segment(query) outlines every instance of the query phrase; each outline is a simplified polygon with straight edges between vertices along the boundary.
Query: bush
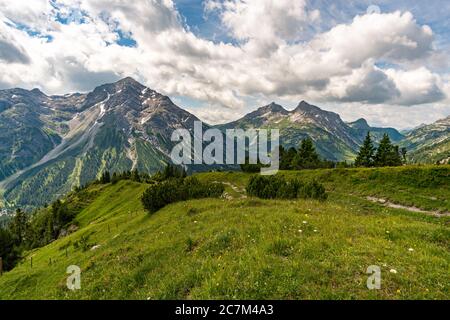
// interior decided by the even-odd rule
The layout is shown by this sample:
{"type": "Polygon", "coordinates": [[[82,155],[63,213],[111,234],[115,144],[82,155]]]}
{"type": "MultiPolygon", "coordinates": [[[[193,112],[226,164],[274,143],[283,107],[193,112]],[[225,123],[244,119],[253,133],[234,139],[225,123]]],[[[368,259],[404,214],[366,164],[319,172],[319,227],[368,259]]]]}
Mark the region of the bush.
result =
{"type": "Polygon", "coordinates": [[[296,179],[288,180],[281,176],[262,176],[258,175],[252,177],[249,182],[246,189],[248,195],[264,199],[283,199],[308,198],[321,200],[325,200],[327,197],[324,186],[316,181],[304,183],[296,179]]]}
{"type": "Polygon", "coordinates": [[[193,199],[220,197],[224,191],[224,187],[222,184],[204,183],[193,177],[186,178],[170,179],[150,187],[145,191],[141,199],[145,209],[152,213],[153,213],[171,203],[193,199]]]}
{"type": "Polygon", "coordinates": [[[314,181],[304,185],[303,187],[299,189],[298,193],[298,197],[301,198],[308,199],[308,198],[321,200],[325,200],[327,199],[327,195],[324,186],[316,181],[314,181]]]}

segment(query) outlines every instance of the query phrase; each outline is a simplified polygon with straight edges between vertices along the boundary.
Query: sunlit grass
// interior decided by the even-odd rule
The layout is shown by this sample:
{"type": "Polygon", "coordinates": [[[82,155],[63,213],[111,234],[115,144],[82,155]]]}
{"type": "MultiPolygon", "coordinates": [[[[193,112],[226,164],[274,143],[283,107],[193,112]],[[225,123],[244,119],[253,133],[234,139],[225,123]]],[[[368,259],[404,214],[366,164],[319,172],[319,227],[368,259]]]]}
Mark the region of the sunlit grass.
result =
{"type": "MultiPolygon", "coordinates": [[[[352,174],[368,176],[371,170],[345,174],[323,170],[283,173],[308,178],[330,176],[325,182],[331,193],[327,202],[305,200],[289,201],[242,198],[248,175],[239,173],[210,173],[200,175],[200,179],[229,183],[226,187],[233,199],[205,199],[172,204],[152,215],[144,212],[139,197],[148,186],[142,184],[124,181],[112,186],[98,187],[99,196],[76,217],[81,227],[78,231],[43,248],[28,253],[20,265],[0,278],[0,299],[268,299],[444,299],[449,297],[450,269],[450,241],[449,218],[438,218],[385,207],[368,201],[359,195],[376,191],[395,200],[409,199],[404,195],[390,194],[390,187],[365,186],[348,176],[352,174]],[[73,264],[82,268],[82,290],[71,292],[66,287],[66,268],[73,264]],[[366,269],[371,265],[379,265],[382,271],[382,286],[380,290],[368,290],[366,269]],[[75,249],[74,244],[87,236],[88,250],[75,249]],[[347,176],[342,184],[333,179],[334,175],[347,176]],[[33,267],[29,264],[32,256],[33,267]]],[[[417,195],[424,195],[431,191],[414,187],[417,195]]],[[[448,184],[436,192],[439,199],[448,188],[448,184]]],[[[442,200],[435,208],[446,207],[446,202],[442,200]]]]}

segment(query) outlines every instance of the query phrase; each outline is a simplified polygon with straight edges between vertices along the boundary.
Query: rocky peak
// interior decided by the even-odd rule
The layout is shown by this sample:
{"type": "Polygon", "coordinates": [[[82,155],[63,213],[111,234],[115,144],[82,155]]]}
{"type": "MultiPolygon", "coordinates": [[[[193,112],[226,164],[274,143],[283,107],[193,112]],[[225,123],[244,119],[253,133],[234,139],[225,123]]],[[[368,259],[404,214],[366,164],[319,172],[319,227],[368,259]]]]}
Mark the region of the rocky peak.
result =
{"type": "Polygon", "coordinates": [[[323,111],[323,110],[318,107],[312,105],[303,100],[299,103],[299,104],[294,110],[294,112],[314,113],[324,112],[323,111]]]}
{"type": "Polygon", "coordinates": [[[32,95],[41,96],[46,96],[39,88],[35,88],[31,90],[30,93],[34,94],[32,95]]]}
{"type": "Polygon", "coordinates": [[[281,113],[285,114],[289,112],[280,105],[273,102],[268,105],[260,108],[259,110],[260,110],[263,112],[281,113]]]}
{"type": "Polygon", "coordinates": [[[359,129],[367,129],[367,130],[371,128],[365,119],[361,118],[353,122],[348,123],[348,125],[354,128],[359,129]]]}

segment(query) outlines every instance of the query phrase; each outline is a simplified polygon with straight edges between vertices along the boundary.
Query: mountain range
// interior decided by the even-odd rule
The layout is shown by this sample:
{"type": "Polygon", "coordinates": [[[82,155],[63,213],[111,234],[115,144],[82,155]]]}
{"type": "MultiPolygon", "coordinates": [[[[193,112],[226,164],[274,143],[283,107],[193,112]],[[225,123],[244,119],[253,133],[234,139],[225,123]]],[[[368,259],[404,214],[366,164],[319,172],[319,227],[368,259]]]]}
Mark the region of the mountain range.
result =
{"type": "MultiPolygon", "coordinates": [[[[88,93],[78,93],[59,96],[48,96],[39,90],[9,89],[0,91],[0,192],[4,206],[37,207],[49,202],[70,191],[75,187],[96,179],[106,169],[112,172],[134,169],[152,173],[159,170],[169,161],[169,154],[174,144],[170,139],[174,129],[183,128],[193,133],[194,121],[200,121],[197,117],[174,104],[170,98],[148,88],[131,78],[126,78],[117,82],[100,86],[88,93]]],[[[321,157],[335,161],[353,160],[366,134],[370,131],[377,142],[386,132],[393,141],[409,149],[412,162],[444,162],[450,160],[450,117],[427,126],[423,126],[410,132],[405,136],[393,128],[372,128],[363,118],[346,124],[337,113],[326,111],[302,101],[294,110],[290,111],[275,103],[264,106],[238,120],[216,127],[222,130],[232,128],[280,128],[281,142],[285,147],[297,147],[300,141],[307,137],[312,138],[321,157]]]]}

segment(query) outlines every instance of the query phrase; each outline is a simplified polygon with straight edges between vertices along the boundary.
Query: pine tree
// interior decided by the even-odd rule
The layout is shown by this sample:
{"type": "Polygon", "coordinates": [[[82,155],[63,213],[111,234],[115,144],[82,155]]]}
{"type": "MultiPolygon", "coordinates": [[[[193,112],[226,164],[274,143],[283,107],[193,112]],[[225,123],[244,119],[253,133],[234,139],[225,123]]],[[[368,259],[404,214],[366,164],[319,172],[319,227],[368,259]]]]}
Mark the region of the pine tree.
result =
{"type": "Polygon", "coordinates": [[[384,134],[376,153],[375,158],[375,166],[381,167],[382,166],[400,166],[403,164],[402,161],[398,146],[393,146],[388,135],[384,134]]]}
{"type": "Polygon", "coordinates": [[[131,180],[137,182],[141,182],[140,174],[139,173],[137,169],[134,169],[131,174],[131,180]]]}
{"type": "Polygon", "coordinates": [[[355,166],[360,167],[372,167],[374,164],[374,156],[375,150],[371,137],[370,132],[368,132],[363,144],[360,149],[357,157],[355,161],[355,166]]]}
{"type": "Polygon", "coordinates": [[[313,142],[310,138],[307,138],[302,141],[299,149],[297,153],[292,162],[293,169],[299,170],[302,169],[311,169],[320,167],[321,161],[315,149],[313,142]]]}
{"type": "Polygon", "coordinates": [[[388,156],[392,147],[388,134],[384,134],[384,135],[378,147],[375,157],[375,165],[379,167],[386,166],[387,160],[388,160],[388,156]]]}
{"type": "Polygon", "coordinates": [[[296,149],[292,147],[287,150],[280,146],[280,169],[283,170],[292,170],[292,163],[297,153],[296,149]]]}
{"type": "Polygon", "coordinates": [[[27,230],[28,224],[28,219],[26,213],[21,210],[22,209],[17,209],[14,217],[9,226],[9,229],[13,237],[14,241],[16,245],[21,245],[25,239],[25,235],[27,230]]]}
{"type": "Polygon", "coordinates": [[[403,147],[401,150],[401,154],[403,162],[403,164],[407,164],[407,149],[403,147]]]}
{"type": "Polygon", "coordinates": [[[102,175],[100,179],[100,183],[102,184],[106,184],[111,182],[110,172],[108,171],[104,171],[102,174],[102,175]]]}

